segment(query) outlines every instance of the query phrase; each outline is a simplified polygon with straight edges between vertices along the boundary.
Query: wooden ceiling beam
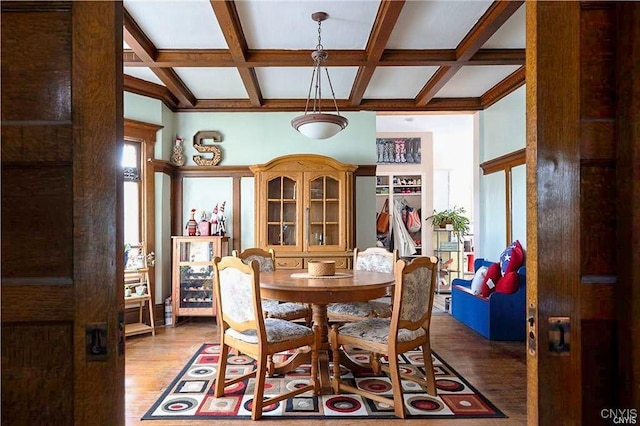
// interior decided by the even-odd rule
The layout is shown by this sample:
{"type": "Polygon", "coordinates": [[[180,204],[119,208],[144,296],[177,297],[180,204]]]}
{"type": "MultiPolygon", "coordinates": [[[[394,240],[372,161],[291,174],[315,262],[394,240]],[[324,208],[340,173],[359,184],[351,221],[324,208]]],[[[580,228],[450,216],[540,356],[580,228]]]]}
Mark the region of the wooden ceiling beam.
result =
{"type": "Polygon", "coordinates": [[[511,1],[495,0],[492,4],[456,48],[457,58],[462,61],[470,59],[495,33],[522,5],[524,1],[511,1]]]}
{"type": "MultiPolygon", "coordinates": [[[[403,111],[408,112],[458,111],[476,111],[481,109],[480,98],[434,98],[431,103],[423,107],[418,107],[412,100],[396,99],[366,99],[358,106],[350,105],[349,100],[338,100],[339,111],[356,111],[367,110],[393,112],[403,111]]],[[[188,112],[192,111],[205,112],[277,112],[297,112],[303,110],[306,100],[298,99],[267,99],[262,106],[256,108],[246,99],[206,99],[199,100],[194,108],[185,108],[179,107],[174,110],[188,112]]],[[[330,101],[325,100],[328,107],[330,101]]]]}
{"type": "Polygon", "coordinates": [[[462,61],[467,61],[473,57],[493,34],[507,21],[524,2],[522,1],[510,1],[496,0],[492,4],[474,26],[463,39],[456,48],[456,56],[459,62],[455,65],[451,66],[443,66],[436,72],[419,93],[416,99],[416,104],[421,105],[426,105],[450,80],[459,70],[462,66],[462,61]]]}
{"type": "Polygon", "coordinates": [[[157,99],[163,102],[169,109],[174,110],[178,107],[179,102],[177,98],[164,86],[153,83],[127,75],[124,75],[123,87],[125,91],[157,99]]]}
{"type": "Polygon", "coordinates": [[[139,58],[141,58],[143,62],[154,62],[157,54],[157,50],[153,44],[144,33],[125,8],[123,18],[123,34],[124,40],[131,48],[139,58]]]}
{"type": "MultiPolygon", "coordinates": [[[[385,48],[398,19],[405,2],[404,0],[383,0],[380,4],[376,18],[365,49],[367,63],[378,63],[384,52],[385,48]]],[[[359,68],[350,95],[350,101],[351,105],[359,105],[373,75],[375,71],[375,65],[359,66],[359,68]]]]}
{"type": "Polygon", "coordinates": [[[153,68],[152,70],[168,89],[179,101],[183,105],[192,107],[195,106],[197,99],[193,94],[177,75],[173,69],[169,68],[153,68]]]}
{"type": "MultiPolygon", "coordinates": [[[[233,60],[230,52],[226,49],[158,49],[153,62],[142,60],[133,50],[124,50],[123,55],[124,66],[143,67],[304,67],[310,67],[311,50],[248,50],[245,63],[239,64],[233,60]]],[[[525,59],[525,49],[481,49],[467,61],[456,60],[456,51],[452,49],[442,50],[386,49],[378,60],[368,63],[365,50],[339,50],[331,51],[326,66],[422,66],[471,65],[524,65],[525,59]]]]}
{"type": "MultiPolygon", "coordinates": [[[[135,54],[144,62],[150,64],[154,64],[157,54],[157,49],[144,33],[128,12],[124,9],[123,24],[123,32],[125,41],[132,49],[135,54]]],[[[195,97],[172,69],[168,68],[150,67],[152,71],[163,83],[166,87],[175,97],[180,102],[186,105],[191,106],[195,105],[196,98],[195,97]]]]}
{"type": "MultiPolygon", "coordinates": [[[[222,1],[216,0],[211,0],[210,4],[217,19],[228,46],[232,58],[237,65],[242,65],[246,64],[246,54],[248,48],[236,7],[234,2],[229,0],[222,1]]],[[[238,66],[238,71],[245,87],[250,101],[253,106],[259,106],[263,104],[263,100],[254,68],[238,66]]]]}
{"type": "MultiPolygon", "coordinates": [[[[197,101],[195,107],[187,107],[179,103],[178,99],[164,86],[125,75],[124,80],[124,89],[129,92],[161,100],[171,111],[182,111],[187,112],[192,111],[203,112],[216,111],[221,112],[228,111],[233,112],[286,111],[295,112],[304,110],[306,100],[283,99],[279,100],[267,100],[263,106],[255,107],[246,99],[204,100],[197,101]]],[[[347,100],[338,101],[339,110],[350,111],[358,111],[363,110],[393,112],[403,111],[410,112],[451,111],[476,111],[482,109],[480,98],[434,98],[426,107],[419,107],[412,100],[396,99],[366,99],[358,106],[351,106],[347,100]]],[[[332,107],[328,100],[324,100],[328,103],[322,107],[332,107]]]]}
{"type": "Polygon", "coordinates": [[[465,65],[520,65],[524,66],[526,55],[525,49],[482,49],[477,52],[467,61],[458,60],[458,63],[465,65]]]}
{"type": "Polygon", "coordinates": [[[523,66],[518,69],[493,87],[480,97],[480,102],[483,109],[487,108],[525,84],[525,67],[523,66]]]}
{"type": "Polygon", "coordinates": [[[459,70],[461,66],[456,65],[452,66],[441,66],[421,90],[415,99],[415,103],[422,106],[427,105],[433,98],[459,70]]]}

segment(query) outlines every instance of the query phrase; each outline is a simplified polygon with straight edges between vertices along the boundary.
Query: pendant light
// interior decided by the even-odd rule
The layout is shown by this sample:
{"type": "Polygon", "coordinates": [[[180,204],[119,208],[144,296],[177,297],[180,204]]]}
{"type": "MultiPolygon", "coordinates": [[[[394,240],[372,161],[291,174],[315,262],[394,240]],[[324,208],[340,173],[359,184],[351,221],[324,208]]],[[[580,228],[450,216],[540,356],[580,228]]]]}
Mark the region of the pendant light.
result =
{"type": "Polygon", "coordinates": [[[345,128],[348,124],[348,119],[340,115],[328,70],[325,64],[328,54],[323,48],[321,40],[321,23],[328,18],[328,14],[324,12],[317,12],[312,14],[312,19],[318,23],[318,43],[315,50],[311,55],[314,65],[304,114],[294,118],[291,122],[292,126],[302,134],[312,139],[326,139],[335,135],[345,128]],[[321,106],[322,96],[321,67],[325,70],[335,109],[335,114],[323,112],[321,106]]]}

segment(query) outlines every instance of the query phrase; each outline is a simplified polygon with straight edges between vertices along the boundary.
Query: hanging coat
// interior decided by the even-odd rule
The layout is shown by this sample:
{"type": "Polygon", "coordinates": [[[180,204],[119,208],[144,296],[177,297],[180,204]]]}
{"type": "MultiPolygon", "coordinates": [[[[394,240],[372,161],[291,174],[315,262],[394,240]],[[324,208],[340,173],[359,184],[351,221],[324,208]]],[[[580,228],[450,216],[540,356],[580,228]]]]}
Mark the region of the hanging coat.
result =
{"type": "Polygon", "coordinates": [[[392,221],[393,230],[394,246],[398,251],[399,258],[413,255],[416,253],[416,246],[405,225],[402,218],[402,210],[404,206],[402,202],[398,200],[394,200],[394,211],[392,221]]]}

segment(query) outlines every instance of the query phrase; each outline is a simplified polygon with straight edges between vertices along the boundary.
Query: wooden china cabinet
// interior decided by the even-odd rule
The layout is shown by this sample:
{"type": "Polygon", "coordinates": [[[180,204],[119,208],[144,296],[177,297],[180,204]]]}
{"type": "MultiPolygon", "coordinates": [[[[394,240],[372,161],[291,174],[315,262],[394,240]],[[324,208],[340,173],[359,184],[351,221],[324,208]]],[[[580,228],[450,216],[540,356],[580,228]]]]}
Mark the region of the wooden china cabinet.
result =
{"type": "Polygon", "coordinates": [[[353,207],[353,172],[357,166],[342,163],[332,158],[314,154],[298,154],[276,158],[265,164],[249,167],[255,175],[256,225],[255,233],[257,246],[268,249],[273,248],[276,253],[277,268],[306,268],[309,260],[335,260],[337,268],[351,268],[352,247],[352,221],[350,213],[353,207]]]}

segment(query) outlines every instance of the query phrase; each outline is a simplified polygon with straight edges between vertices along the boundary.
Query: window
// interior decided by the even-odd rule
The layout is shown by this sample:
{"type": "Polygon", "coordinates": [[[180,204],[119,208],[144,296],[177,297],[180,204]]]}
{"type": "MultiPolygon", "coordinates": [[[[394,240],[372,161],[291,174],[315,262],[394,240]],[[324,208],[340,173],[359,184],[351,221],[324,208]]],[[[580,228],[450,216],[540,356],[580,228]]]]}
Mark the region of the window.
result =
{"type": "Polygon", "coordinates": [[[136,142],[125,141],[123,150],[122,163],[124,178],[124,240],[125,244],[136,245],[142,241],[142,206],[143,182],[141,174],[141,144],[136,142]]]}

